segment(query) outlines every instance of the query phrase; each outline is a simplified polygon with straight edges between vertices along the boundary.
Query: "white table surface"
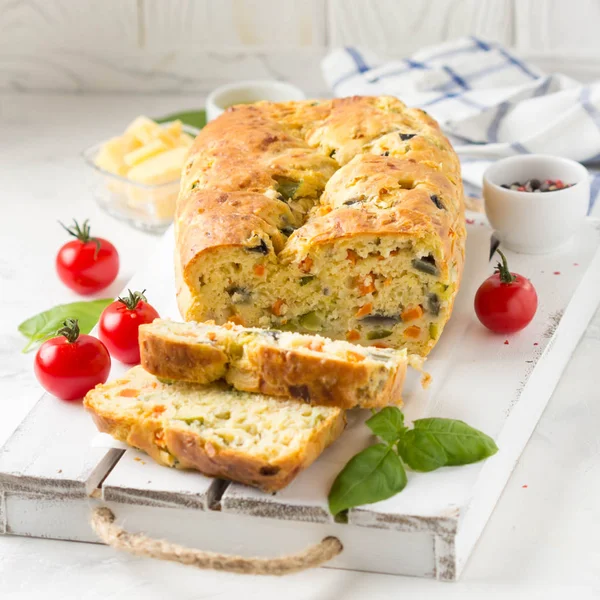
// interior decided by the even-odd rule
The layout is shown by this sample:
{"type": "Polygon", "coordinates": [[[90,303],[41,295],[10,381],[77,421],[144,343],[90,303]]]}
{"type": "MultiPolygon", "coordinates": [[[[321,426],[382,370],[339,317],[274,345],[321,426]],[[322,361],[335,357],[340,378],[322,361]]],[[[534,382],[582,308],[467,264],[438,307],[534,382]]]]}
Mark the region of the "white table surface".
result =
{"type": "MultiPolygon", "coordinates": [[[[596,313],[527,447],[459,583],[451,584],[419,579],[323,569],[284,578],[257,578],[201,572],[188,567],[131,557],[100,545],[0,536],[0,597],[4,600],[43,597],[47,600],[74,598],[85,600],[114,598],[177,599],[233,598],[338,599],[413,597],[451,599],[510,598],[599,598],[600,590],[600,313],[596,313]]],[[[132,229],[102,213],[91,200],[80,150],[120,130],[137,114],[156,116],[198,105],[202,100],[193,96],[69,95],[20,95],[0,93],[0,434],[2,445],[36,401],[41,391],[32,372],[33,354],[20,354],[24,342],[15,328],[20,321],[50,306],[77,298],[57,280],[53,266],[55,254],[66,235],[56,222],[89,217],[95,234],[111,239],[121,253],[122,265],[118,279],[104,295],[117,294],[154,245],[156,238],[132,229]]]]}

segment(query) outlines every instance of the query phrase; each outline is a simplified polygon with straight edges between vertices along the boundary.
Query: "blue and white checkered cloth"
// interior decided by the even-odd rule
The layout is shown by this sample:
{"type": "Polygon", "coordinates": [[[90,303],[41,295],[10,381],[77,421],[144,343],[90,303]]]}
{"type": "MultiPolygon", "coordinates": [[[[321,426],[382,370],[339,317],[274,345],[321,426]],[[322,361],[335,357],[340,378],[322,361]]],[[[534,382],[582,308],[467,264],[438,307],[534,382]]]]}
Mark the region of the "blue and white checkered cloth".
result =
{"type": "Polygon", "coordinates": [[[495,159],[527,153],[543,153],[567,157],[586,164],[592,174],[590,209],[600,216],[600,202],[596,203],[600,190],[600,83],[585,85],[561,74],[544,75],[538,68],[526,63],[500,45],[470,37],[423,49],[408,59],[384,61],[372,52],[351,47],[335,50],[322,60],[323,73],[335,96],[366,95],[391,95],[399,97],[408,105],[423,108],[437,120],[452,142],[461,160],[466,192],[471,195],[480,195],[483,172],[495,159]]]}

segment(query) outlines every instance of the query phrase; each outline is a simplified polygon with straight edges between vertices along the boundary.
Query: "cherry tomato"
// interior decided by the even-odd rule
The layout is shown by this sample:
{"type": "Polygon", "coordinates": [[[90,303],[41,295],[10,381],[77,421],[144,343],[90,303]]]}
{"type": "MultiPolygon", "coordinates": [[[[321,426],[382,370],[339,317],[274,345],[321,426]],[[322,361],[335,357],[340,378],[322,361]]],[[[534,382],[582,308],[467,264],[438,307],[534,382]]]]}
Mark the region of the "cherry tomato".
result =
{"type": "Polygon", "coordinates": [[[530,281],[521,275],[509,272],[506,258],[501,251],[497,250],[503,261],[498,263],[493,275],[484,281],[477,291],[474,302],[475,311],[482,324],[492,331],[499,333],[513,333],[521,330],[529,324],[536,313],[538,302],[536,291],[530,281]]]}
{"type": "Polygon", "coordinates": [[[110,352],[113,357],[126,364],[136,364],[140,362],[140,353],[138,339],[138,329],[140,325],[150,323],[160,315],[148,302],[143,292],[132,292],[128,290],[128,296],[119,298],[104,309],[99,320],[99,336],[110,352]]]}
{"type": "Polygon", "coordinates": [[[101,341],[90,335],[80,334],[77,320],[67,319],[61,329],[57,332],[57,336],[44,342],[39,349],[35,357],[34,368],[37,379],[46,391],[64,400],[75,400],[80,399],[91,389],[107,380],[110,371],[111,363],[110,355],[101,341]]]}
{"type": "Polygon", "coordinates": [[[77,239],[66,243],[61,247],[56,257],[56,268],[60,279],[66,286],[83,295],[91,294],[103,289],[112,283],[118,274],[119,266],[119,257],[116,248],[107,240],[90,236],[90,227],[86,219],[81,226],[75,221],[72,227],[68,228],[61,224],[66,231],[77,239]]]}

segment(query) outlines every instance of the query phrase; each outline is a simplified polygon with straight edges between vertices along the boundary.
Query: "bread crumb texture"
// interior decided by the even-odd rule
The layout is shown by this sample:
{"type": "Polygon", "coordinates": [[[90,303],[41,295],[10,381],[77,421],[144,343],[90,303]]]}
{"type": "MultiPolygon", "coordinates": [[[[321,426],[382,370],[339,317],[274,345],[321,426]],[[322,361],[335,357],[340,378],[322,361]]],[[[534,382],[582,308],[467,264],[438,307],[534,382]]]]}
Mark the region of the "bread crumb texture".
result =
{"type": "Polygon", "coordinates": [[[194,469],[213,477],[222,477],[271,491],[280,489],[317,458],[322,451],[341,434],[345,425],[344,411],[336,407],[314,406],[302,402],[237,391],[224,384],[215,383],[207,386],[177,382],[162,382],[139,366],[133,368],[120,379],[98,386],[87,394],[84,404],[91,413],[99,429],[147,453],[159,463],[172,467],[194,469]]]}

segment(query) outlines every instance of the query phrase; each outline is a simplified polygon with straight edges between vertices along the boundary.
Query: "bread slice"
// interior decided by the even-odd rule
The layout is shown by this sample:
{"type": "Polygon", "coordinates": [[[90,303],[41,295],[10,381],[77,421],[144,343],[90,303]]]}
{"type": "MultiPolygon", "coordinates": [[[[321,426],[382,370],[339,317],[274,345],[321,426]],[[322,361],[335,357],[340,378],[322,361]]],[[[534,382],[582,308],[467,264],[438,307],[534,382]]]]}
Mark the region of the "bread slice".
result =
{"type": "Polygon", "coordinates": [[[333,341],[320,336],[243,327],[231,324],[220,326],[212,324],[180,323],[159,319],[150,324],[141,326],[139,331],[142,366],[149,372],[164,379],[201,383],[206,384],[222,377],[236,389],[276,396],[300,399],[306,402],[349,409],[354,407],[373,408],[402,403],[401,391],[408,363],[420,368],[423,359],[417,356],[409,357],[406,350],[380,349],[357,346],[343,341],[333,341]]]}
{"type": "Polygon", "coordinates": [[[224,478],[257,487],[268,492],[282,489],[303,469],[310,465],[343,431],[345,424],[344,411],[335,407],[312,406],[298,400],[284,400],[234,390],[222,383],[203,385],[183,383],[163,383],[137,365],[121,378],[98,386],[86,395],[84,402],[99,430],[144,451],[160,464],[185,469],[195,469],[208,476],[224,478]]]}

